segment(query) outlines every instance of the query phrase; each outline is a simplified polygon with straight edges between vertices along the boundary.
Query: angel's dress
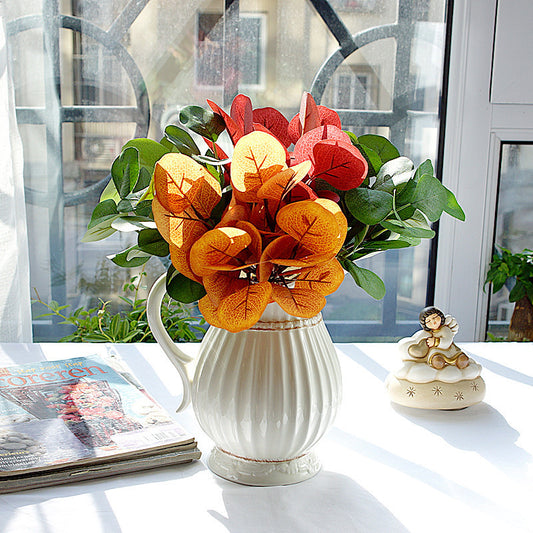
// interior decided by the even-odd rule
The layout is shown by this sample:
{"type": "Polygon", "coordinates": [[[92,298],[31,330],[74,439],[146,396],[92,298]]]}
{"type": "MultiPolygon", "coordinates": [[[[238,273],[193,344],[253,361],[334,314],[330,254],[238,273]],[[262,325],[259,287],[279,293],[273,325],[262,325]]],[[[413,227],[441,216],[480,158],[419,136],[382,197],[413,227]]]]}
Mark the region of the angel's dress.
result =
{"type": "Polygon", "coordinates": [[[447,325],[443,325],[438,330],[430,331],[423,330],[417,331],[413,336],[399,340],[398,347],[404,361],[413,360],[422,363],[432,364],[433,358],[437,355],[442,356],[448,365],[454,365],[458,357],[464,353],[452,342],[455,334],[447,325]],[[435,346],[428,347],[426,341],[429,337],[434,337],[435,341],[435,346]]]}

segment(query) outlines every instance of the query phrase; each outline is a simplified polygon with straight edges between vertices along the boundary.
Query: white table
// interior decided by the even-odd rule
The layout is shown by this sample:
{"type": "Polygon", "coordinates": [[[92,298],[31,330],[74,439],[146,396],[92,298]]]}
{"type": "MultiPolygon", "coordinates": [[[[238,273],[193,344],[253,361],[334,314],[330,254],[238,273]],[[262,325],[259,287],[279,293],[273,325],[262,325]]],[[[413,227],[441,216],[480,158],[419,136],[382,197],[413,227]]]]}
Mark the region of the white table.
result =
{"type": "MultiPolygon", "coordinates": [[[[344,400],[336,422],[317,447],[324,469],[314,478],[297,485],[269,488],[245,487],[217,478],[204,466],[212,444],[200,430],[190,407],[175,418],[194,433],[203,452],[203,460],[190,464],[0,496],[0,533],[80,533],[149,532],[314,533],[375,532],[460,533],[533,531],[533,344],[461,343],[462,347],[482,365],[488,393],[483,403],[460,411],[424,411],[392,406],[382,385],[388,373],[400,363],[395,344],[337,344],[343,372],[344,400]]],[[[154,397],[172,413],[178,404],[181,391],[180,379],[157,345],[0,344],[0,365],[93,354],[116,348],[154,397]]],[[[195,354],[198,345],[186,345],[186,350],[195,354]]]]}

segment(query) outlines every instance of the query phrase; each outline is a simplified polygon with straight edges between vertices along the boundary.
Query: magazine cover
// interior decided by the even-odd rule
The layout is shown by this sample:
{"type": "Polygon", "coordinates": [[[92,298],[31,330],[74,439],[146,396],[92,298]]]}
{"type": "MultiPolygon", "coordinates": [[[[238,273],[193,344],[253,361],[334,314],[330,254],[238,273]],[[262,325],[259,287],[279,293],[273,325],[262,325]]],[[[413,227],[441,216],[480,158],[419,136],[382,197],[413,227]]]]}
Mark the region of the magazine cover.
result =
{"type": "Polygon", "coordinates": [[[194,448],[196,444],[193,438],[141,389],[125,379],[102,359],[96,356],[90,356],[0,368],[0,479],[12,476],[80,464],[99,463],[149,455],[180,448],[194,448]]]}

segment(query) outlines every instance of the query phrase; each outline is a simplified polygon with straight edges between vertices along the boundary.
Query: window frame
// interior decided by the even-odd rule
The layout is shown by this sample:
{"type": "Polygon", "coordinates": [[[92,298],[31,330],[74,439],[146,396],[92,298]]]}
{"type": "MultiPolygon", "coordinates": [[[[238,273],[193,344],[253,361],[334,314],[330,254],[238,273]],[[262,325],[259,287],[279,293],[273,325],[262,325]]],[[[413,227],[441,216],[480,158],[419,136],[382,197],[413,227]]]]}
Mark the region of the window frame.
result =
{"type": "Polygon", "coordinates": [[[456,338],[460,341],[485,341],[489,299],[489,294],[484,289],[484,282],[493,250],[501,143],[533,143],[533,105],[491,103],[490,97],[494,41],[498,0],[455,0],[454,5],[448,98],[443,164],[443,184],[454,191],[467,216],[465,223],[446,217],[440,221],[435,286],[435,304],[455,315],[461,327],[456,338]]]}

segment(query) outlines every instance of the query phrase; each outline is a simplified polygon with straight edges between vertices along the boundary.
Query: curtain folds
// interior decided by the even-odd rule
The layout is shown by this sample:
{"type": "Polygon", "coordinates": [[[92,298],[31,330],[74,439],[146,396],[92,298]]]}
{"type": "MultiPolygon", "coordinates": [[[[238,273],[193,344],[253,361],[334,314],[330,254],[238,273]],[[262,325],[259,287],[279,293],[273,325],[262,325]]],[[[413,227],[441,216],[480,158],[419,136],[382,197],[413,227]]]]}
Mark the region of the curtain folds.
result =
{"type": "Polygon", "coordinates": [[[16,122],[13,85],[11,80],[6,40],[4,13],[4,3],[0,0],[0,342],[32,342],[28,243],[26,227],[26,215],[24,199],[22,145],[16,122]]]}

